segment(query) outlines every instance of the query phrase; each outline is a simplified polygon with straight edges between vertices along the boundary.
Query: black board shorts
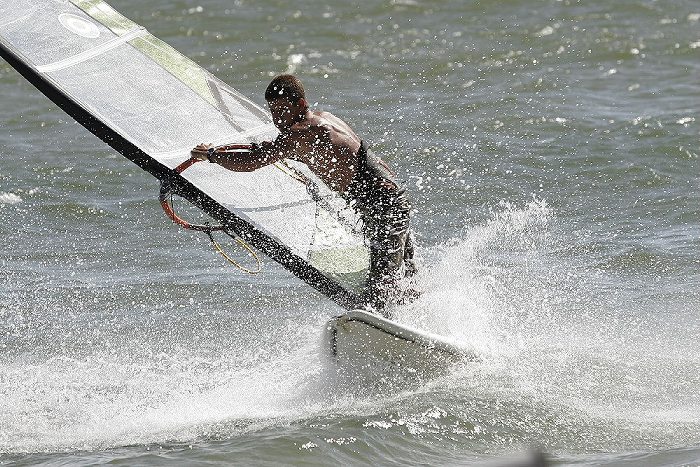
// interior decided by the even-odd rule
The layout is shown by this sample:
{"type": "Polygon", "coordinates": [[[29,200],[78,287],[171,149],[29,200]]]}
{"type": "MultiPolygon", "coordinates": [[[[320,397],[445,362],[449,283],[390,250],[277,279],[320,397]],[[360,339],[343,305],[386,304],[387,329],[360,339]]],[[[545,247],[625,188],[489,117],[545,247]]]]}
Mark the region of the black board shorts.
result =
{"type": "Polygon", "coordinates": [[[413,242],[409,227],[411,206],[405,191],[396,181],[394,175],[383,161],[369,150],[363,141],[357,154],[357,164],[354,177],[344,196],[360,216],[363,223],[362,231],[369,245],[370,255],[370,266],[364,293],[366,304],[378,310],[382,310],[388,302],[396,300],[400,295],[397,282],[402,278],[413,275],[416,269],[413,259],[413,242]]]}

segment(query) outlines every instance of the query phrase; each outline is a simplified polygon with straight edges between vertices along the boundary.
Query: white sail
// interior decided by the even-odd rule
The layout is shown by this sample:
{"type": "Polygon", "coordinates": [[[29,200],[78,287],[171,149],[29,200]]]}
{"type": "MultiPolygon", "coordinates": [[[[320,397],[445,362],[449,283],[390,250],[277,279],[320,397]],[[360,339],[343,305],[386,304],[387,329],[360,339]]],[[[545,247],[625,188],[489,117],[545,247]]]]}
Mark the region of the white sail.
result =
{"type": "MultiPolygon", "coordinates": [[[[171,170],[190,157],[190,149],[200,142],[227,143],[245,143],[274,138],[277,132],[267,112],[190,60],[100,0],[14,0],[0,2],[0,44],[5,57],[41,90],[95,134],[161,179],[172,176],[171,170]]],[[[349,276],[358,284],[369,257],[361,239],[349,226],[357,222],[351,210],[345,209],[342,222],[329,206],[344,207],[314,175],[298,166],[318,186],[327,202],[320,204],[310,196],[306,184],[276,166],[268,166],[252,172],[234,173],[214,164],[199,163],[181,174],[195,189],[188,198],[197,198],[201,193],[262,235],[265,252],[322,291],[349,276]],[[331,281],[318,287],[318,270],[331,281]],[[284,253],[274,254],[276,244],[284,253]]],[[[209,214],[222,216],[218,206],[209,214]]],[[[338,284],[341,290],[350,284],[338,284]]]]}

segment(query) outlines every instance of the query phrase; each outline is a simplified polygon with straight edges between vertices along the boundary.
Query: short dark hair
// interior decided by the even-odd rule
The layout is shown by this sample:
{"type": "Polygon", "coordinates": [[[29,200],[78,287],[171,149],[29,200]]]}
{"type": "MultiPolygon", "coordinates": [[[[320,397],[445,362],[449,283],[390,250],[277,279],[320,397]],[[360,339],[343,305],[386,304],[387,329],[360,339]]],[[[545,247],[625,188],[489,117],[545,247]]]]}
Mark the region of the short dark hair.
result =
{"type": "Polygon", "coordinates": [[[296,77],[290,74],[281,74],[283,75],[276,76],[268,86],[265,93],[265,97],[266,101],[274,101],[281,98],[285,98],[294,103],[298,102],[301,99],[305,99],[305,92],[301,81],[296,77]]]}

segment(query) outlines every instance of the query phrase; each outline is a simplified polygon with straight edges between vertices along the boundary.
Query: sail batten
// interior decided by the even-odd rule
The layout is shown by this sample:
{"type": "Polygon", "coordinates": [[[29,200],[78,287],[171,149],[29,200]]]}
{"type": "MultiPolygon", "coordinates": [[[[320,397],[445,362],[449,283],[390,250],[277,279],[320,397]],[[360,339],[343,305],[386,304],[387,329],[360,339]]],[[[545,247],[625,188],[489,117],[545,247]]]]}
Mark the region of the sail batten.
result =
{"type": "Polygon", "coordinates": [[[74,65],[98,56],[123,44],[135,38],[149,34],[144,27],[138,27],[123,36],[119,36],[104,44],[93,49],[88,50],[72,57],[52,63],[44,65],[40,65],[36,67],[39,72],[44,73],[48,73],[60,70],[74,65]]]}

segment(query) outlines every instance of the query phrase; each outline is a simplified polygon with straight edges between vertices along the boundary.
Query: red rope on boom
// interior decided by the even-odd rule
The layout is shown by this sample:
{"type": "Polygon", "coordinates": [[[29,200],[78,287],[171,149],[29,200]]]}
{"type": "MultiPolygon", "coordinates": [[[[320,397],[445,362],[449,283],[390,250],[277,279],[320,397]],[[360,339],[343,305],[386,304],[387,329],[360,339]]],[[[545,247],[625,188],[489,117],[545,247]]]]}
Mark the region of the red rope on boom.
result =
{"type": "MultiPolygon", "coordinates": [[[[215,250],[221,254],[225,259],[243,271],[250,274],[257,274],[261,269],[261,260],[252,248],[240,238],[236,237],[226,229],[223,225],[195,224],[188,222],[177,215],[172,206],[172,197],[174,190],[172,184],[167,181],[161,181],[161,185],[159,197],[160,204],[166,215],[175,223],[186,229],[205,232],[209,237],[215,250]],[[214,238],[212,232],[221,231],[230,237],[251,255],[257,261],[257,269],[255,270],[244,267],[225,252],[220,245],[214,238]]],[[[195,156],[177,166],[174,170],[178,175],[196,163],[203,160],[195,156]]],[[[225,153],[243,149],[250,149],[251,145],[242,145],[234,144],[221,147],[224,151],[214,150],[218,153],[225,153]]]]}
{"type": "MultiPolygon", "coordinates": [[[[209,232],[224,230],[224,226],[214,226],[207,224],[193,224],[179,217],[172,207],[172,187],[166,182],[162,182],[159,198],[161,206],[165,213],[173,222],[182,227],[189,230],[209,232]]],[[[179,165],[174,169],[176,173],[180,174],[187,169],[196,163],[201,161],[202,159],[192,157],[179,165]]]]}

